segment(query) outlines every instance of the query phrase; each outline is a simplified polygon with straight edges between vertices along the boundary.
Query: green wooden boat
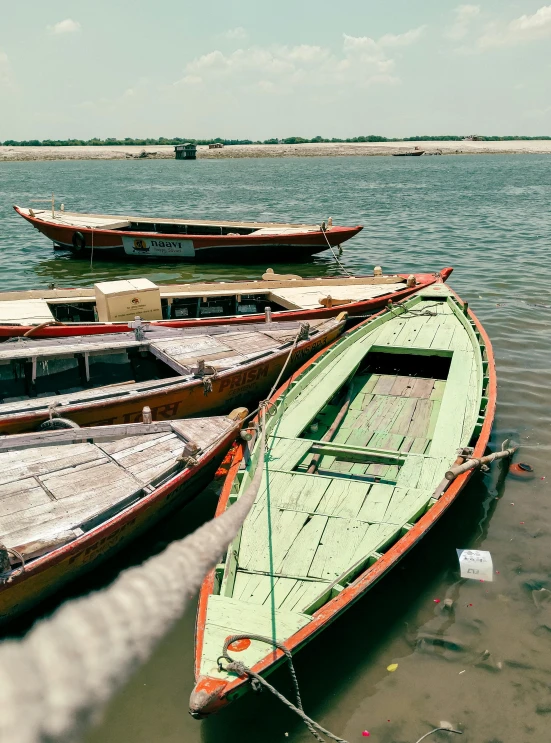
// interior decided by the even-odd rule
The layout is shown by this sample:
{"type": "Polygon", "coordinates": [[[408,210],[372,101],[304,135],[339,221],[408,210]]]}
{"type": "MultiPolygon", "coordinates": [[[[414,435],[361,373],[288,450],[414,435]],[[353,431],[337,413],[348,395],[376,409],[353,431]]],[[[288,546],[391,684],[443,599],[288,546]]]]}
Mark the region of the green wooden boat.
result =
{"type": "Polygon", "coordinates": [[[495,370],[490,342],[477,319],[447,285],[436,284],[358,326],[308,362],[275,396],[266,427],[268,454],[263,465],[259,443],[244,445],[234,458],[219,504],[219,514],[245,491],[257,466],[264,466],[263,481],[252,510],[221,564],[206,579],[201,592],[196,635],[196,685],[191,697],[191,713],[199,718],[219,709],[248,688],[248,677],[224,670],[225,661],[218,663],[226,640],[235,635],[262,635],[268,643],[242,638],[229,645],[228,655],[264,676],[285,658],[269,644],[273,636],[294,653],[370,588],[423,536],[455,499],[472,474],[473,469],[449,480],[444,476],[452,465],[485,454],[494,415],[496,391],[495,370]]]}

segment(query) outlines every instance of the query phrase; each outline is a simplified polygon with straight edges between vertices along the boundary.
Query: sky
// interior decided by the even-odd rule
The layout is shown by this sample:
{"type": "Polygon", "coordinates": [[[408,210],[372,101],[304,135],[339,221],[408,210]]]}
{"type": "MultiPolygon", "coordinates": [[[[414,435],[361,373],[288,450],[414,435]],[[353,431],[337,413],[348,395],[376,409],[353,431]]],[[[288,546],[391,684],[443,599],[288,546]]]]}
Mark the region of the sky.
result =
{"type": "Polygon", "coordinates": [[[191,3],[185,0],[139,0],[123,3],[111,0],[29,0],[25,3],[0,0],[0,140],[127,137],[262,138],[297,136],[349,137],[374,133],[392,137],[426,134],[551,135],[551,5],[542,5],[542,0],[482,0],[475,4],[458,4],[456,0],[287,0],[209,0],[191,3]]]}

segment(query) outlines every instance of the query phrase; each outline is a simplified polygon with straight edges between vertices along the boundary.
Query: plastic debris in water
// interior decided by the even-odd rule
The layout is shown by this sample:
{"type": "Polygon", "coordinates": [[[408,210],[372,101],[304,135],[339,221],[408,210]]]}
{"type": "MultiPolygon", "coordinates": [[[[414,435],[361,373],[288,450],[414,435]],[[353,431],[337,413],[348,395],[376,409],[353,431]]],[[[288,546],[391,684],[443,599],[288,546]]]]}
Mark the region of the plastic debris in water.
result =
{"type": "Polygon", "coordinates": [[[509,474],[516,479],[520,479],[527,480],[535,478],[535,473],[533,467],[526,463],[520,463],[514,463],[509,466],[509,474]]]}
{"type": "Polygon", "coordinates": [[[440,603],[441,600],[437,598],[432,600],[434,601],[433,602],[437,604],[440,603]]]}
{"type": "Polygon", "coordinates": [[[457,549],[461,577],[468,579],[486,580],[490,582],[493,580],[493,566],[491,554],[487,551],[464,549],[457,549]]]}
{"type": "Polygon", "coordinates": [[[366,730],[365,729],[362,733],[363,738],[364,737],[368,737],[370,736],[370,732],[366,730]]]}
{"type": "Polygon", "coordinates": [[[388,666],[387,667],[387,671],[392,672],[393,672],[398,668],[398,664],[397,663],[393,663],[388,666]]]}

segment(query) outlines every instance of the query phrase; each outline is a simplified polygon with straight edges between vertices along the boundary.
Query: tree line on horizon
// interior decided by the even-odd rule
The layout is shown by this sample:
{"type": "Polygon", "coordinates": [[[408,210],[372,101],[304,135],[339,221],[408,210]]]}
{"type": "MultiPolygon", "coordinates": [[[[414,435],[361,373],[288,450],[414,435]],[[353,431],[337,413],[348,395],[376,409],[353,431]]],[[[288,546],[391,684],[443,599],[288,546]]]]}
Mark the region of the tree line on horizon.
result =
{"type": "MultiPolygon", "coordinates": [[[[281,139],[273,138],[265,140],[235,139],[211,138],[213,139],[173,138],[160,137],[156,138],[126,138],[122,139],[112,138],[103,139],[97,138],[86,140],[77,139],[57,140],[48,139],[42,140],[7,140],[0,143],[4,146],[117,146],[174,145],[188,143],[199,145],[205,145],[219,143],[227,146],[236,145],[273,144],[337,143],[391,142],[412,141],[461,141],[465,140],[465,135],[421,135],[399,138],[392,138],[376,135],[368,135],[349,138],[326,138],[319,136],[310,139],[294,136],[281,139]]],[[[551,136],[488,136],[476,135],[476,141],[550,140],[551,136]]]]}

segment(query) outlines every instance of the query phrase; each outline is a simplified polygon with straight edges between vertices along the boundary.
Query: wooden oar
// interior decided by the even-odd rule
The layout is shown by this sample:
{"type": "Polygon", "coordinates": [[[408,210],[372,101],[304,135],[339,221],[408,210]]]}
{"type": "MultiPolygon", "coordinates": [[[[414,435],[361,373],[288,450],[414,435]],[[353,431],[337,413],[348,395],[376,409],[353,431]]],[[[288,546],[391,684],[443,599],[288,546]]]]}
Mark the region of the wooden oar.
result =
{"type": "MultiPolygon", "coordinates": [[[[339,412],[335,418],[330,428],[322,438],[321,441],[326,442],[330,442],[333,438],[339,426],[346,414],[352,401],[353,393],[353,384],[350,382],[346,398],[339,412]]],[[[321,452],[313,456],[307,471],[308,474],[313,474],[317,469],[322,454],[321,452]]]]}

